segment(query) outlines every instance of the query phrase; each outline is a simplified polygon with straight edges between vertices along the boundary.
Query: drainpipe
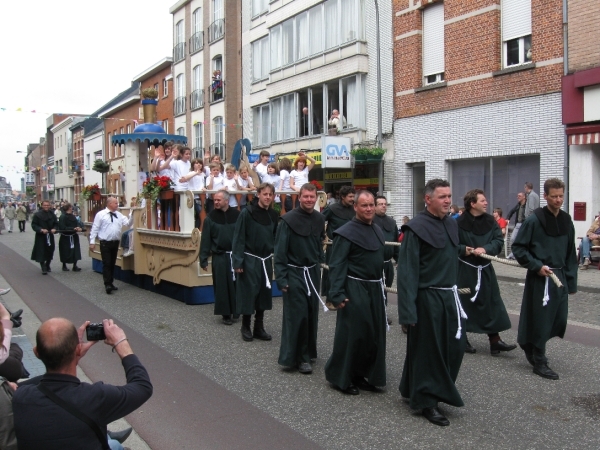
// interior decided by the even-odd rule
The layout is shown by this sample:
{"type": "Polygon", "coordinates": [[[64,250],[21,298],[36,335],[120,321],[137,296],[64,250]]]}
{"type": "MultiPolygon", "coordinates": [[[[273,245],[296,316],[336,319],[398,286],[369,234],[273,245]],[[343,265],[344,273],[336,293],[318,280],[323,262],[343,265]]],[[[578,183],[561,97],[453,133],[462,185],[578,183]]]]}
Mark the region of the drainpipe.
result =
{"type": "MultiPolygon", "coordinates": [[[[564,157],[563,180],[566,186],[563,206],[566,212],[570,211],[569,196],[570,187],[569,184],[569,150],[568,137],[566,133],[566,125],[563,126],[564,132],[564,157]]],[[[564,75],[567,75],[569,71],[568,46],[568,0],[563,0],[563,68],[564,75]]]]}
{"type": "MultiPolygon", "coordinates": [[[[377,96],[378,124],[377,147],[383,148],[382,143],[382,102],[381,95],[382,97],[381,88],[381,55],[380,30],[379,9],[378,0],[374,0],[376,19],[376,46],[377,52],[376,56],[377,72],[377,96]]],[[[379,195],[383,195],[383,160],[379,164],[379,183],[378,187],[379,195]]]]}

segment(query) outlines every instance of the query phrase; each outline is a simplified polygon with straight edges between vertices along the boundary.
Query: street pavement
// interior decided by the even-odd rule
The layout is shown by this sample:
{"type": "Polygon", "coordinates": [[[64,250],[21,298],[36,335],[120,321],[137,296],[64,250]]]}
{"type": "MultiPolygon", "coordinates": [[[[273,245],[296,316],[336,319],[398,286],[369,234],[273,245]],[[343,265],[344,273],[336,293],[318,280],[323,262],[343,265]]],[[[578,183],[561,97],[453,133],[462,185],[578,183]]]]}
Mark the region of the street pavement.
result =
{"type": "MultiPolygon", "coordinates": [[[[286,370],[277,365],[281,328],[281,299],[274,299],[274,310],[266,312],[266,328],[273,336],[272,342],[242,342],[239,322],[230,327],[221,324],[219,316],[213,316],[213,305],[191,306],[117,281],[120,290],[109,296],[104,293],[101,275],[91,271],[91,259],[84,254],[81,273],[61,272],[56,251],[52,274],[42,277],[38,265],[29,261],[34,233],[28,232],[0,236],[0,282],[7,282],[14,290],[3,298],[12,308],[25,304],[23,331],[31,341],[41,320],[61,314],[78,324],[87,319],[94,321],[111,317],[124,327],[134,350],[149,370],[155,389],[153,398],[127,418],[139,435],[126,443],[131,449],[230,449],[299,448],[352,449],[455,448],[473,449],[560,448],[596,449],[600,447],[600,301],[600,270],[580,271],[580,291],[570,298],[570,320],[565,340],[553,339],[548,344],[549,365],[562,377],[557,381],[545,380],[533,374],[520,349],[494,358],[490,355],[486,335],[468,335],[478,354],[465,356],[457,382],[466,407],[460,408],[440,405],[451,421],[450,427],[436,427],[408,407],[397,392],[407,343],[397,324],[396,298],[390,295],[389,316],[396,320],[387,336],[387,387],[383,394],[363,392],[358,396],[346,396],[329,387],[322,372],[332,347],[336,313],[329,312],[320,314],[318,349],[319,355],[312,376],[286,370]]],[[[494,263],[500,282],[501,291],[514,327],[501,335],[506,342],[515,343],[525,270],[494,263]]],[[[81,360],[81,367],[90,380],[122,384],[124,379],[121,367],[108,347],[98,344],[81,360]]]]}

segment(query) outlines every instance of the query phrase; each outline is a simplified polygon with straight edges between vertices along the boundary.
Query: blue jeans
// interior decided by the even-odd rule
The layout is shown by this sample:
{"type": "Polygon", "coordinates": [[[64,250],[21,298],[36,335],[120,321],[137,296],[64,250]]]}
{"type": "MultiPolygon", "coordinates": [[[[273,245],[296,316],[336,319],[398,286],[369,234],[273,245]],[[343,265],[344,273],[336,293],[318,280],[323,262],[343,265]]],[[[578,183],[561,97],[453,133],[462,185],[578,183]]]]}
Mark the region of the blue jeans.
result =
{"type": "Polygon", "coordinates": [[[584,237],[583,237],[581,242],[579,246],[579,252],[581,256],[581,258],[590,258],[590,253],[591,243],[590,239],[586,236],[584,237]]]}
{"type": "Polygon", "coordinates": [[[112,439],[109,437],[107,437],[108,441],[108,444],[111,450],[123,450],[123,446],[116,440],[112,439]]]}

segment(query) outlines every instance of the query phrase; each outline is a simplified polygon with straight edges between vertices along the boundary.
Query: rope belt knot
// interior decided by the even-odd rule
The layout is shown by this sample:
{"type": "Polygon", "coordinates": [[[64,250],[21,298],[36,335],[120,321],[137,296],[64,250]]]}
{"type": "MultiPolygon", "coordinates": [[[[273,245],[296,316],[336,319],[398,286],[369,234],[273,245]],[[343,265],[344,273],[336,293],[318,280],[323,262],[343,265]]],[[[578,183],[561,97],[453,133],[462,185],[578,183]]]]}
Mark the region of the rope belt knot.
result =
{"type": "Polygon", "coordinates": [[[69,235],[70,243],[70,248],[73,249],[74,247],[74,240],[73,235],[69,235]]]}
{"type": "Polygon", "coordinates": [[[49,246],[53,245],[51,243],[50,236],[50,232],[46,233],[46,235],[47,245],[49,246]]]}
{"type": "Polygon", "coordinates": [[[477,269],[477,283],[475,289],[475,295],[470,299],[472,303],[473,302],[475,301],[479,292],[481,285],[481,278],[482,270],[487,267],[492,263],[489,263],[484,266],[480,265],[476,266],[469,263],[459,258],[459,262],[460,261],[465,264],[476,269],[477,269]]]}
{"type": "Polygon", "coordinates": [[[458,293],[458,289],[456,285],[450,287],[437,287],[431,286],[428,288],[438,290],[452,291],[454,296],[455,304],[457,310],[458,324],[458,328],[457,332],[455,336],[456,339],[460,339],[462,334],[461,316],[464,320],[468,318],[462,307],[458,293]]]}
{"type": "Polygon", "coordinates": [[[390,328],[387,319],[387,313],[385,305],[385,300],[386,296],[385,291],[385,284],[383,276],[381,279],[373,280],[362,279],[348,275],[347,276],[347,277],[358,281],[375,283],[379,283],[382,291],[382,299],[384,303],[384,310],[386,327],[386,331],[389,331],[390,328]]]}
{"type": "Polygon", "coordinates": [[[265,261],[273,257],[273,255],[272,254],[264,258],[247,252],[244,252],[245,254],[253,257],[258,259],[262,261],[262,264],[266,280],[266,286],[267,288],[271,288],[271,284],[269,278],[270,278],[267,272],[265,261]]]}
{"type": "Polygon", "coordinates": [[[235,271],[233,267],[232,251],[226,251],[225,253],[229,255],[231,268],[232,276],[232,280],[235,281],[236,281],[235,271]]]}
{"type": "MultiPolygon", "coordinates": [[[[551,277],[546,276],[545,279],[545,285],[544,290],[543,303],[542,301],[544,308],[548,303],[550,299],[549,294],[549,278],[551,277]]],[[[562,269],[562,267],[558,268],[552,268],[548,266],[549,270],[558,270],[562,269]]]]}
{"type": "Polygon", "coordinates": [[[303,270],[303,275],[307,290],[307,295],[311,297],[311,291],[310,287],[311,285],[318,298],[323,307],[324,312],[327,312],[329,310],[317,291],[311,278],[309,269],[313,268],[316,264],[311,265],[313,266],[297,266],[290,264],[286,264],[291,267],[303,270]],[[310,286],[308,285],[310,280],[310,286]]]}

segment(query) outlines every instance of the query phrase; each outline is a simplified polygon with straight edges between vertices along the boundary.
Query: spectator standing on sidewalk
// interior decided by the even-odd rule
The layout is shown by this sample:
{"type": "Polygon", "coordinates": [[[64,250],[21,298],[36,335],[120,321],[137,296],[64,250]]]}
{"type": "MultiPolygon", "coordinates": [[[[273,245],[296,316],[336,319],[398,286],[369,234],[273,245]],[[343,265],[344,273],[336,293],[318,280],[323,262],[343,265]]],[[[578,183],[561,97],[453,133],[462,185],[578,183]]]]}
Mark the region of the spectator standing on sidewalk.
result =
{"type": "Polygon", "coordinates": [[[299,196],[300,206],[284,214],[278,227],[275,248],[275,269],[276,281],[283,294],[282,336],[278,364],[287,367],[297,367],[300,373],[307,374],[312,373],[311,359],[317,359],[317,336],[319,307],[320,263],[324,262],[323,244],[325,219],[323,215],[314,209],[317,199],[317,190],[314,185],[307,183],[301,187],[299,196]]]}
{"type": "Polygon", "coordinates": [[[225,325],[232,325],[232,316],[236,319],[236,291],[235,274],[233,270],[231,253],[232,253],[233,236],[240,213],[237,209],[229,206],[229,200],[230,194],[224,189],[213,194],[214,208],[205,219],[201,235],[200,254],[200,266],[204,271],[208,271],[208,257],[212,255],[212,264],[211,268],[214,294],[214,315],[222,315],[222,320],[225,325]]]}
{"type": "MultiPolygon", "coordinates": [[[[65,318],[53,318],[43,323],[37,331],[34,353],[45,365],[46,373],[20,384],[13,397],[13,406],[15,429],[20,450],[105,449],[107,445],[107,424],[132,413],[151,397],[153,390],[148,373],[134,353],[123,330],[111,320],[102,320],[106,338],[104,342],[120,357],[126,378],[125,386],[115,386],[99,382],[93,384],[83,383],[76,376],[78,362],[97,341],[84,342],[83,337],[89,321],[77,329],[65,318]],[[89,424],[81,420],[81,416],[90,418],[89,424]]],[[[110,442],[110,448],[123,449],[118,443],[110,442]]]]}
{"type": "Polygon", "coordinates": [[[550,178],[544,184],[544,199],[548,202],[546,207],[537,209],[524,223],[514,244],[514,253],[518,263],[528,269],[526,277],[519,322],[518,335],[518,343],[524,351],[528,362],[534,367],[533,372],[541,377],[555,380],[559,378],[558,374],[548,367],[548,360],[546,356],[546,342],[554,336],[564,337],[567,324],[568,308],[568,295],[577,293],[577,260],[574,242],[575,234],[573,223],[570,215],[560,209],[564,200],[565,183],[556,178],[550,178]],[[554,272],[564,286],[559,289],[548,277],[554,272]]]}
{"type": "Polygon", "coordinates": [[[20,202],[19,201],[16,211],[16,218],[18,222],[20,232],[25,232],[25,225],[27,217],[27,212],[25,206],[20,202]]]}
{"type": "Polygon", "coordinates": [[[51,269],[50,265],[53,258],[55,247],[54,234],[58,226],[58,219],[51,208],[49,200],[42,201],[42,209],[37,211],[33,216],[31,226],[36,234],[31,259],[41,264],[42,274],[46,275],[51,269]]]}
{"type": "Polygon", "coordinates": [[[589,229],[588,229],[579,246],[579,253],[581,260],[581,264],[580,269],[587,270],[590,264],[591,252],[591,247],[600,245],[600,219],[597,215],[592,223],[589,229]]]}
{"type": "MultiPolygon", "coordinates": [[[[511,247],[517,236],[520,228],[525,219],[526,195],[521,192],[517,194],[517,198],[518,202],[515,206],[509,213],[507,218],[507,222],[510,222],[512,216],[516,213],[516,221],[515,226],[510,237],[510,241],[511,247]]],[[[515,258],[512,252],[507,258],[515,260],[515,258]]]]}
{"type": "Polygon", "coordinates": [[[533,184],[530,182],[525,182],[524,189],[526,196],[525,218],[529,217],[533,212],[535,210],[540,207],[540,202],[539,195],[533,191],[533,184]]]}
{"type": "Polygon", "coordinates": [[[12,234],[14,223],[14,221],[16,217],[16,209],[14,205],[14,204],[9,202],[5,209],[4,210],[5,218],[8,219],[9,223],[8,232],[12,234]]]}

